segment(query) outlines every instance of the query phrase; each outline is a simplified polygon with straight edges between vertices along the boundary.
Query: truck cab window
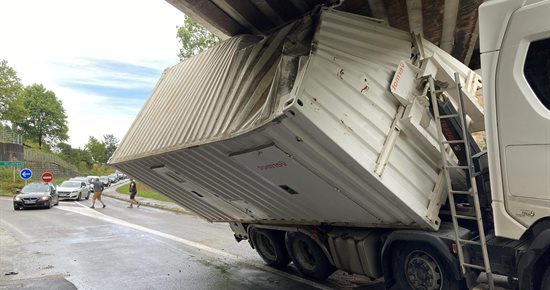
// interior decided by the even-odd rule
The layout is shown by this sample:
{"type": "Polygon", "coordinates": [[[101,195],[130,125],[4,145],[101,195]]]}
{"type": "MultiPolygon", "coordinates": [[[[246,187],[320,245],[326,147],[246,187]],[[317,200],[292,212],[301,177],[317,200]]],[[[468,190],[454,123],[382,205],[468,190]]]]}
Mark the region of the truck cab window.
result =
{"type": "Polygon", "coordinates": [[[545,107],[550,110],[550,37],[549,39],[539,40],[531,43],[529,47],[524,67],[524,74],[531,88],[545,107]]]}

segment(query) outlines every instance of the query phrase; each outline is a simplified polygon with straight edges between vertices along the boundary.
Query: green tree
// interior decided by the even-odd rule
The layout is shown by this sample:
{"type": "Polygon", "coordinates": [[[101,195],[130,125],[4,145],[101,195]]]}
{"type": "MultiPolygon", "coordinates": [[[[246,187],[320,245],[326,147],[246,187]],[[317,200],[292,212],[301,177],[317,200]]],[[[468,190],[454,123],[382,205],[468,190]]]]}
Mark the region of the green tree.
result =
{"type": "Polygon", "coordinates": [[[89,152],[94,162],[101,163],[106,163],[105,145],[96,138],[90,135],[88,143],[85,146],[85,150],[89,152]]]}
{"type": "Polygon", "coordinates": [[[60,157],[64,159],[68,162],[80,168],[83,161],[87,166],[91,166],[93,162],[92,156],[88,151],[77,148],[72,148],[70,144],[65,143],[61,143],[57,144],[56,148],[60,157]]]}
{"type": "Polygon", "coordinates": [[[0,120],[9,120],[22,114],[25,112],[22,102],[19,100],[18,102],[18,97],[22,91],[23,86],[21,84],[16,72],[13,68],[9,66],[6,60],[0,60],[0,120]]]}
{"type": "Polygon", "coordinates": [[[24,137],[34,140],[38,143],[38,146],[41,150],[43,142],[51,147],[60,142],[68,139],[68,134],[67,117],[61,101],[57,99],[55,93],[45,89],[43,85],[39,84],[35,84],[25,87],[21,95],[22,99],[21,101],[28,114],[20,120],[12,121],[17,129],[22,133],[24,137]]]}
{"type": "Polygon", "coordinates": [[[184,20],[184,26],[178,27],[177,37],[182,46],[180,49],[178,56],[182,61],[203,51],[217,44],[220,40],[218,37],[211,33],[205,28],[190,18],[186,16],[184,20]]]}
{"type": "Polygon", "coordinates": [[[109,159],[116,150],[119,141],[117,139],[113,134],[108,134],[103,136],[103,143],[105,150],[105,160],[108,161],[109,159]]]}

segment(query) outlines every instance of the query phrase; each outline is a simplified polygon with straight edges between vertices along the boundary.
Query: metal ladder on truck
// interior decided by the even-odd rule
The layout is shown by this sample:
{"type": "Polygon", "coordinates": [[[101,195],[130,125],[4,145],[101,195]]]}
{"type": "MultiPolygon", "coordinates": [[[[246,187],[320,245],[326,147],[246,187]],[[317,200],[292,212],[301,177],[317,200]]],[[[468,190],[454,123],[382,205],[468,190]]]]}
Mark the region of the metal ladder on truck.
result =
{"type": "Polygon", "coordinates": [[[446,180],[449,205],[454,229],[459,261],[463,276],[468,268],[480,270],[486,272],[489,289],[494,290],[494,282],[490,265],[484,227],[481,212],[480,204],[475,177],[473,173],[471,150],[468,138],[469,134],[466,127],[466,115],[464,111],[464,105],[463,94],[458,73],[455,73],[454,77],[458,94],[458,110],[456,114],[452,114],[440,115],[440,111],[438,105],[439,92],[435,86],[435,82],[432,77],[428,77],[430,98],[432,103],[441,155],[442,164],[442,168],[446,180]],[[460,127],[462,131],[462,139],[454,140],[446,140],[440,120],[458,118],[460,127]],[[451,165],[450,161],[446,152],[446,143],[450,146],[458,144],[463,144],[465,152],[466,164],[451,165]],[[477,225],[479,238],[466,239],[460,238],[458,220],[472,220],[477,221],[477,225]],[[480,246],[483,258],[483,265],[478,265],[465,262],[463,246],[468,244],[480,246]],[[454,198],[459,195],[465,195],[470,196],[473,200],[474,216],[458,214],[454,198]],[[450,176],[450,170],[464,170],[466,173],[467,182],[470,186],[469,190],[465,191],[453,189],[450,176]]]}

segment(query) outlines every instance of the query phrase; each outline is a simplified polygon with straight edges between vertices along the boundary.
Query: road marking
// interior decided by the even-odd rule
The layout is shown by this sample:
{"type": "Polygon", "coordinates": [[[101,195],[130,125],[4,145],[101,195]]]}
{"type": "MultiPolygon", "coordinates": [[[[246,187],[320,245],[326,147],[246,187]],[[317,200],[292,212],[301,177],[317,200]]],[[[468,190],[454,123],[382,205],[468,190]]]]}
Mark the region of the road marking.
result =
{"type": "Polygon", "coordinates": [[[0,222],[6,226],[13,231],[18,233],[20,235],[28,242],[32,241],[32,237],[29,235],[25,233],[15,226],[9,223],[4,219],[0,219],[0,222]]]}
{"type": "Polygon", "coordinates": [[[304,284],[320,289],[328,290],[332,288],[313,281],[284,272],[256,262],[248,260],[233,254],[220,250],[195,242],[145,227],[138,225],[104,214],[78,202],[74,202],[83,208],[64,206],[53,207],[58,209],[72,212],[105,221],[111,223],[127,227],[161,237],[195,248],[223,257],[255,267],[267,272],[269,272],[295,281],[304,284]]]}

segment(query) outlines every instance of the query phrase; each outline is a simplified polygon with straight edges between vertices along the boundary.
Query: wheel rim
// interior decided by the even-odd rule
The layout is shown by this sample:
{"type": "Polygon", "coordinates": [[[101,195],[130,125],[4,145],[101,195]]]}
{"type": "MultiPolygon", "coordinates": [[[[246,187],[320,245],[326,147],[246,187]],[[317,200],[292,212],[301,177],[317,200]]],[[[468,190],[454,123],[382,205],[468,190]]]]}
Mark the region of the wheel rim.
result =
{"type": "Polygon", "coordinates": [[[413,290],[438,290],[443,289],[442,277],[441,270],[435,259],[426,253],[421,251],[417,251],[410,253],[405,261],[405,273],[408,283],[413,290]]]}
{"type": "Polygon", "coordinates": [[[275,248],[271,239],[264,234],[262,233],[258,233],[257,246],[262,254],[267,258],[271,260],[276,260],[277,258],[276,252],[275,248]]]}
{"type": "Polygon", "coordinates": [[[294,246],[294,250],[297,262],[303,267],[307,269],[308,270],[312,271],[314,270],[316,266],[316,262],[314,254],[311,248],[306,242],[299,240],[295,242],[294,246]]]}

